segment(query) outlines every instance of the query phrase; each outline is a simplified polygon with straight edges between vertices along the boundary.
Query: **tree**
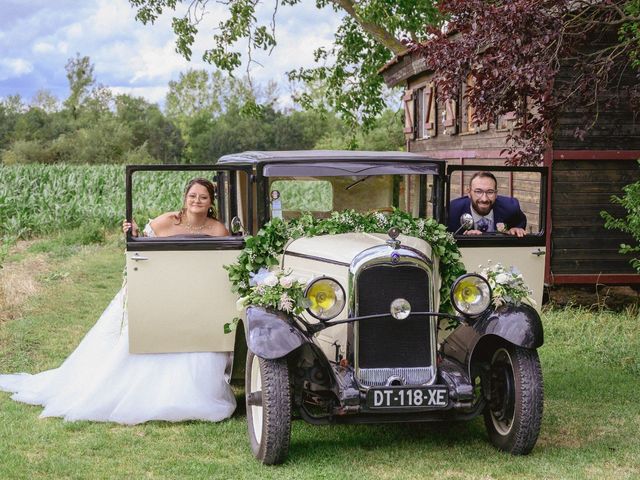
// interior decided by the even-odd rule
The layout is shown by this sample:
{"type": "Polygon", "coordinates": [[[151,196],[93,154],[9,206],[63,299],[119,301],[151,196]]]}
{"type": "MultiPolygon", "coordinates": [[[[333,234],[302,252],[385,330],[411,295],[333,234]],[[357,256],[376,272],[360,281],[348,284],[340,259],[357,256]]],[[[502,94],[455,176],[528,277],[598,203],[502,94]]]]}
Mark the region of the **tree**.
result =
{"type": "Polygon", "coordinates": [[[132,135],[132,149],[144,147],[149,155],[162,163],[177,163],[181,160],[184,144],[179,130],[176,125],[164,116],[157,105],[149,103],[142,98],[123,94],[115,97],[116,117],[118,122],[128,126],[132,135]]]}
{"type": "Polygon", "coordinates": [[[75,58],[70,58],[65,67],[70,90],[70,94],[64,103],[65,108],[71,112],[72,118],[76,119],[79,114],[79,108],[87,99],[91,92],[91,87],[95,86],[94,67],[88,56],[81,57],[78,52],[75,58]]]}
{"type": "Polygon", "coordinates": [[[630,260],[630,264],[640,273],[640,180],[623,187],[623,194],[621,197],[615,196],[612,199],[613,203],[623,207],[626,214],[623,218],[617,218],[605,211],[600,213],[605,220],[605,227],[611,229],[617,229],[623,232],[630,234],[636,245],[620,244],[620,253],[627,254],[627,253],[637,255],[630,260]]]}
{"type": "Polygon", "coordinates": [[[425,56],[428,69],[436,71],[436,86],[445,96],[456,98],[460,87],[470,74],[474,80],[465,93],[474,110],[477,123],[494,122],[497,116],[515,112],[519,117],[519,127],[511,137],[509,148],[512,164],[533,164],[540,161],[548,143],[548,136],[560,113],[567,107],[583,112],[583,126],[575,131],[576,137],[583,137],[597,122],[599,113],[617,104],[628,105],[636,112],[640,111],[640,85],[638,73],[640,47],[640,0],[594,2],[590,0],[442,0],[439,5],[442,15],[448,18],[446,30],[429,29],[432,37],[425,43],[413,42],[410,49],[425,56]]]}
{"type": "MultiPolygon", "coordinates": [[[[323,108],[325,103],[341,115],[353,126],[362,120],[367,127],[385,107],[381,94],[383,82],[377,70],[393,56],[406,50],[403,39],[411,39],[418,42],[426,38],[424,26],[437,22],[439,18],[435,0],[416,1],[411,0],[316,0],[316,8],[330,7],[338,15],[342,15],[342,22],[336,32],[334,46],[318,49],[315,54],[318,67],[308,69],[302,68],[288,73],[290,78],[307,82],[319,80],[327,85],[327,96],[320,98],[301,96],[302,104],[307,107],[323,108]]],[[[245,39],[250,63],[255,50],[270,51],[277,46],[276,21],[280,6],[292,7],[303,2],[299,0],[280,0],[273,3],[262,0],[226,0],[230,17],[219,23],[217,31],[212,37],[212,46],[203,53],[204,60],[231,74],[241,66],[241,55],[237,44],[245,39]],[[274,5],[272,14],[267,22],[258,21],[259,6],[274,5]]],[[[173,17],[172,27],[176,37],[176,50],[189,60],[192,55],[192,48],[199,30],[199,23],[207,12],[207,0],[190,0],[185,15],[173,17]]],[[[175,11],[181,0],[128,0],[137,11],[136,18],[144,24],[152,23],[165,11],[175,11]]]]}
{"type": "Polygon", "coordinates": [[[52,113],[56,112],[60,110],[60,104],[58,98],[52,93],[49,90],[39,89],[33,97],[30,104],[32,107],[36,107],[41,109],[47,113],[52,113]]]}

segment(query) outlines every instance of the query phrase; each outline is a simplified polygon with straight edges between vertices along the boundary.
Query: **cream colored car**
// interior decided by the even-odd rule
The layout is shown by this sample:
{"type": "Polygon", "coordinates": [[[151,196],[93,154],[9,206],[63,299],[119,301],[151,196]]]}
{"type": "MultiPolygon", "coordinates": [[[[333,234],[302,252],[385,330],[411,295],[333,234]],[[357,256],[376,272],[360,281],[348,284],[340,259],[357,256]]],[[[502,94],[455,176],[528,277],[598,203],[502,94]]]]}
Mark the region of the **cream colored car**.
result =
{"type": "MultiPolygon", "coordinates": [[[[448,421],[465,420],[483,414],[490,440],[497,448],[516,454],[527,454],[536,444],[542,416],[542,374],[536,349],[544,343],[539,313],[528,305],[494,307],[488,280],[471,272],[446,286],[451,298],[442,298],[442,265],[428,240],[401,234],[402,225],[379,232],[352,232],[299,238],[288,243],[278,257],[279,266],[306,283],[307,297],[315,300],[299,315],[257,306],[249,307],[234,332],[225,335],[224,326],[239,315],[224,266],[234,263],[245,245],[245,238],[275,218],[289,220],[309,211],[315,218],[326,218],[336,211],[377,212],[384,215],[402,210],[417,218],[434,218],[444,223],[447,180],[444,162],[409,153],[385,152],[300,151],[296,152],[250,152],[222,157],[216,165],[187,167],[206,171],[218,183],[220,218],[234,234],[228,237],[127,238],[127,263],[130,346],[132,353],[182,351],[234,351],[233,379],[244,378],[249,441],[254,455],[265,464],[281,463],[287,456],[293,417],[315,424],[448,421]],[[446,300],[455,307],[449,312],[440,311],[446,300]]],[[[178,171],[185,167],[130,166],[127,171],[127,218],[132,218],[136,175],[153,170],[178,171]]],[[[499,250],[528,249],[537,241],[530,239],[524,245],[499,239],[491,258],[500,262],[499,250]]],[[[543,269],[524,266],[527,283],[541,292],[543,269]]],[[[473,244],[461,250],[469,270],[488,259],[472,255],[473,244]]],[[[505,263],[517,266],[522,252],[505,263]]],[[[477,254],[490,247],[485,238],[477,254]]]]}

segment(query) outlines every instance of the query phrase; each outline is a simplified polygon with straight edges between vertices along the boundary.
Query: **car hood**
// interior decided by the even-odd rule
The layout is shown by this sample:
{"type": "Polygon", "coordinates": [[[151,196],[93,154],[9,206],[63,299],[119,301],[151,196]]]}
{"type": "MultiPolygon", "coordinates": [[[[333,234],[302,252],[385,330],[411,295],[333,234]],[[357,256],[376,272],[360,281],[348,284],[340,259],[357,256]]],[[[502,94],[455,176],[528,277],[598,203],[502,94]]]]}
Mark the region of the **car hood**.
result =
{"type": "MultiPolygon", "coordinates": [[[[295,240],[287,245],[284,254],[297,254],[350,265],[355,256],[363,251],[376,246],[383,245],[390,239],[387,234],[369,233],[348,233],[344,234],[323,235],[312,237],[303,237],[295,240]]],[[[401,235],[398,238],[403,246],[417,250],[431,259],[431,248],[427,242],[418,238],[401,235]]]]}

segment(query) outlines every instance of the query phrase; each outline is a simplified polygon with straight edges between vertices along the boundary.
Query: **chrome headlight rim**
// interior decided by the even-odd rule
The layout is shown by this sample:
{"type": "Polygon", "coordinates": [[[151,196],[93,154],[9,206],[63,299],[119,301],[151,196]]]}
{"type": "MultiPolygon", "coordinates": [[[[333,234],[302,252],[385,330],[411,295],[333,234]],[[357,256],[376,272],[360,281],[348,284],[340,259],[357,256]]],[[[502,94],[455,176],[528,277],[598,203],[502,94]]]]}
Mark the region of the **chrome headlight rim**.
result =
{"type": "MultiPolygon", "coordinates": [[[[304,292],[304,296],[308,299],[308,294],[312,287],[319,282],[327,282],[339,288],[334,288],[334,291],[339,291],[341,296],[341,304],[334,314],[322,316],[314,313],[310,306],[305,309],[312,317],[323,322],[325,322],[334,318],[340,314],[344,310],[346,303],[346,294],[342,285],[335,278],[327,276],[321,276],[312,279],[307,285],[304,292]]],[[[339,295],[336,295],[336,299],[338,299],[339,295]]]]}
{"type": "MultiPolygon", "coordinates": [[[[487,279],[481,275],[474,273],[467,273],[457,278],[452,285],[450,292],[450,301],[455,310],[466,317],[475,318],[480,316],[486,312],[491,307],[492,301],[492,289],[487,279]],[[482,310],[470,313],[469,311],[464,309],[457,304],[455,298],[456,288],[463,280],[474,279],[474,281],[483,283],[486,287],[487,293],[485,300],[486,304],[482,310]]],[[[482,291],[482,287],[478,290],[482,291]]]]}

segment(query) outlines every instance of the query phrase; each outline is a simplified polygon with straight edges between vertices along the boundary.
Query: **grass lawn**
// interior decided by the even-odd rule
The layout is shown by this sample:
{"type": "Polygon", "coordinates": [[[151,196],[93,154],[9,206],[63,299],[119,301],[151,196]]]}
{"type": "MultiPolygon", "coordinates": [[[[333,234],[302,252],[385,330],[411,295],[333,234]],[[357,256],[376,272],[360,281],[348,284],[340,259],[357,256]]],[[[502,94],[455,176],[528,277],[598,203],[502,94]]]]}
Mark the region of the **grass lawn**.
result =
{"type": "MultiPolygon", "coordinates": [[[[289,459],[280,467],[263,467],[254,460],[249,451],[243,408],[230,420],[219,423],[195,422],[172,423],[154,422],[134,427],[86,422],[68,423],[56,418],[38,419],[41,408],[13,402],[8,393],[0,393],[0,479],[29,478],[285,478],[480,479],[640,479],[640,317],[636,308],[619,313],[567,309],[546,311],[544,317],[546,343],[540,352],[545,382],[545,410],[541,434],[535,450],[527,457],[515,457],[496,451],[488,442],[482,420],[453,424],[361,426],[313,426],[294,421],[289,459]]],[[[58,366],[77,344],[121,286],[124,259],[122,242],[113,235],[103,244],[76,247],[61,239],[21,244],[7,255],[0,271],[0,372],[35,372],[58,366]]]]}

